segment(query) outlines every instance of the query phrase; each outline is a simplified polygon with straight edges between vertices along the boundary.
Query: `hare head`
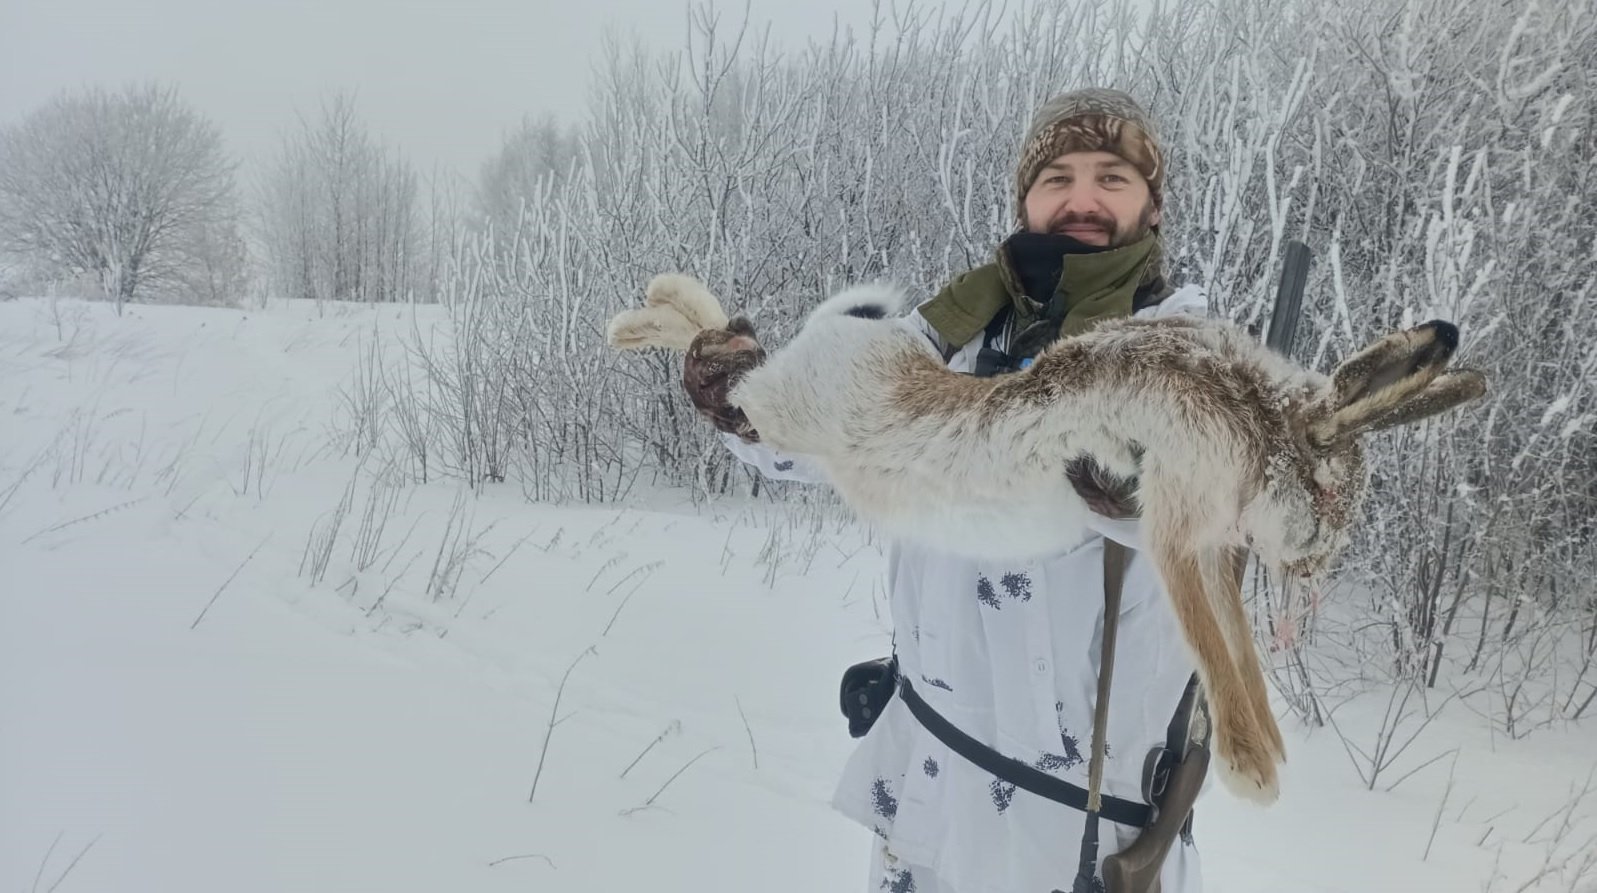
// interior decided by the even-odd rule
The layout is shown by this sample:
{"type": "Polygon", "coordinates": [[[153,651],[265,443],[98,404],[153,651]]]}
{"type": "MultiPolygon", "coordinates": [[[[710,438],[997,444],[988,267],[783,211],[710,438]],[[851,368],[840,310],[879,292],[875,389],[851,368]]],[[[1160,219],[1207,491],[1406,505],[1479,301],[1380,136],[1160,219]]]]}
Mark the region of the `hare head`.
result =
{"type": "Polygon", "coordinates": [[[1448,322],[1432,321],[1381,338],[1344,361],[1317,390],[1304,394],[1298,412],[1288,414],[1294,449],[1271,458],[1273,466],[1259,497],[1247,510],[1256,514],[1251,529],[1278,531],[1278,542],[1259,545],[1261,553],[1274,551],[1285,572],[1307,576],[1323,569],[1341,548],[1368,490],[1363,441],[1367,434],[1429,418],[1481,397],[1487,388],[1484,376],[1477,371],[1448,369],[1459,342],[1458,328],[1448,322]],[[1257,523],[1265,511],[1280,519],[1276,525],[1257,523]]]}

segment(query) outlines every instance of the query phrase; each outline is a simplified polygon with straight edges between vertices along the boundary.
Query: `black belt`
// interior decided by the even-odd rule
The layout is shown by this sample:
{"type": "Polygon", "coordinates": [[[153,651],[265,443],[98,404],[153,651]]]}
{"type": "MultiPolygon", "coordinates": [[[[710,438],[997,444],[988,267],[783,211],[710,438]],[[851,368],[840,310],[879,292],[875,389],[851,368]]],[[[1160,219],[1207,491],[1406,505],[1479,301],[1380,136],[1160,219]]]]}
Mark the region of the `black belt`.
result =
{"type": "MultiPolygon", "coordinates": [[[[915,692],[908,679],[901,675],[898,680],[898,693],[915,718],[938,739],[960,756],[992,775],[1021,789],[1084,812],[1087,808],[1088,792],[1084,789],[996,751],[969,736],[940,715],[915,692]]],[[[1126,800],[1102,794],[1100,816],[1118,824],[1141,828],[1148,824],[1152,816],[1152,809],[1148,804],[1126,800]]]]}

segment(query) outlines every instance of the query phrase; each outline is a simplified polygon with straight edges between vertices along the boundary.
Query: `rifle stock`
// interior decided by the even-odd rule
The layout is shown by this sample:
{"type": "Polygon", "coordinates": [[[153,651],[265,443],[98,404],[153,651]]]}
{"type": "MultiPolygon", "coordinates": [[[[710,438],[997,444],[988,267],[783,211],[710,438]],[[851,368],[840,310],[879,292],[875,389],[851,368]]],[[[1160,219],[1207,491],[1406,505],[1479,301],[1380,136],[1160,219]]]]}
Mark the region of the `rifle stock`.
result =
{"type": "Polygon", "coordinates": [[[1102,873],[1108,893],[1159,893],[1161,869],[1169,850],[1178,838],[1203,786],[1210,757],[1208,749],[1201,744],[1193,744],[1182,761],[1171,768],[1165,793],[1154,821],[1147,826],[1130,846],[1105,858],[1102,873]]]}

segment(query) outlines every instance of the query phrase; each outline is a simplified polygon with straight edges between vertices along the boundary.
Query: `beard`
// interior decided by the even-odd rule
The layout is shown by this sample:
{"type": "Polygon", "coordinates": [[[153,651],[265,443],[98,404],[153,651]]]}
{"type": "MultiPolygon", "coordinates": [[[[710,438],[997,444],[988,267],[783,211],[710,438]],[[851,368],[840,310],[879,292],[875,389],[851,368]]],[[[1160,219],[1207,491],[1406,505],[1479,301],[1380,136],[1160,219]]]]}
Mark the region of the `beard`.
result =
{"type": "Polygon", "coordinates": [[[1151,229],[1151,221],[1156,208],[1151,196],[1133,222],[1123,227],[1111,217],[1095,213],[1063,212],[1050,221],[1045,232],[1058,235],[1070,235],[1066,228],[1083,225],[1092,226],[1107,234],[1106,248],[1114,248],[1133,243],[1144,237],[1151,229]]]}

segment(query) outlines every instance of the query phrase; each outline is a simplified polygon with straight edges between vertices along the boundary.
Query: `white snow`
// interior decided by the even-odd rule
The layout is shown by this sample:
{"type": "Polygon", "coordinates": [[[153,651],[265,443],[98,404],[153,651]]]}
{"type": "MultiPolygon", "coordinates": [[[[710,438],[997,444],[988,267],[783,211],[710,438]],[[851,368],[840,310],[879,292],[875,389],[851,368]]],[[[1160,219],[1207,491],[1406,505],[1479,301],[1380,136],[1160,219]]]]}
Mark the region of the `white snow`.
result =
{"type": "Polygon", "coordinates": [[[1540,420],[1540,424],[1543,428],[1555,417],[1568,411],[1573,402],[1573,395],[1566,394],[1559,397],[1549,403],[1540,420]]]}
{"type": "MultiPolygon", "coordinates": [[[[682,493],[637,493],[626,507],[529,505],[511,483],[464,502],[475,547],[454,591],[435,601],[425,594],[459,489],[452,481],[405,488],[388,520],[374,563],[358,572],[350,549],[372,486],[371,469],[338,448],[337,400],[366,332],[409,320],[409,308],[333,308],[325,318],[304,303],[247,311],[101,305],[26,299],[0,303],[0,889],[80,891],[780,891],[863,890],[870,836],[828,809],[833,781],[852,746],[834,700],[840,670],[889,648],[880,551],[849,524],[819,523],[813,512],[734,500],[696,509],[682,493]],[[354,498],[321,583],[299,573],[309,539],[353,480],[354,498]],[[570,670],[533,803],[527,802],[562,676],[570,670]]],[[[1590,890],[1597,795],[1560,814],[1597,762],[1592,727],[1550,730],[1511,742],[1457,705],[1421,731],[1372,792],[1364,790],[1337,734],[1292,721],[1281,803],[1262,811],[1213,789],[1200,801],[1197,834],[1212,892],[1590,890]]],[[[1387,704],[1377,693],[1336,713],[1341,733],[1368,750],[1387,704]]]]}

